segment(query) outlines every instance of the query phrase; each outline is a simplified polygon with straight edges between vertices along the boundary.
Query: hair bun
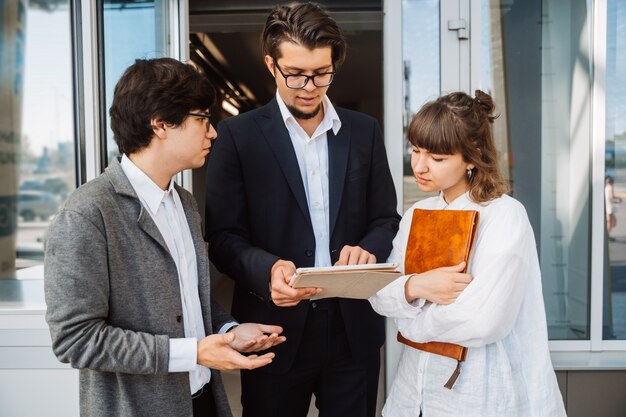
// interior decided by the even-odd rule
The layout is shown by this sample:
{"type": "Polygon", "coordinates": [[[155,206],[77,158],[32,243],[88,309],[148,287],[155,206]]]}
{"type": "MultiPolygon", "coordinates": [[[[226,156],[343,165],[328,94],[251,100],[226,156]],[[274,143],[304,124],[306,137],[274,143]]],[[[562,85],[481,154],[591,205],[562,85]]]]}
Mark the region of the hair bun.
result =
{"type": "Polygon", "coordinates": [[[488,94],[478,89],[474,91],[475,93],[474,101],[485,115],[489,118],[490,122],[493,122],[497,116],[494,116],[493,113],[495,109],[495,105],[491,96],[488,94]]]}

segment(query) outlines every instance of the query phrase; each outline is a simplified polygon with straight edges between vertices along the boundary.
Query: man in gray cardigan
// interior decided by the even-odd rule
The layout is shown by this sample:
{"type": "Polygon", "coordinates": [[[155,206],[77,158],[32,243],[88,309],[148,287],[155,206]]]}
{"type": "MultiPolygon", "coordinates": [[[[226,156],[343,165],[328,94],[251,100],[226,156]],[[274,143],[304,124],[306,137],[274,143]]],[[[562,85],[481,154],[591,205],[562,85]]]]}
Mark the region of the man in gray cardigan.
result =
{"type": "Polygon", "coordinates": [[[126,70],[116,87],[111,111],[111,126],[122,157],[114,159],[102,175],[79,188],[71,195],[50,224],[45,251],[45,294],[48,308],[46,318],[50,328],[54,352],[60,360],[80,369],[80,408],[82,416],[231,416],[230,410],[218,370],[253,369],[271,363],[274,353],[246,356],[239,353],[264,350],[284,341],[280,326],[247,323],[239,325],[211,298],[207,249],[201,231],[201,221],[193,196],[171,180],[181,170],[202,167],[216,134],[207,114],[215,94],[210,83],[190,66],[168,58],[138,61],[126,70]]]}

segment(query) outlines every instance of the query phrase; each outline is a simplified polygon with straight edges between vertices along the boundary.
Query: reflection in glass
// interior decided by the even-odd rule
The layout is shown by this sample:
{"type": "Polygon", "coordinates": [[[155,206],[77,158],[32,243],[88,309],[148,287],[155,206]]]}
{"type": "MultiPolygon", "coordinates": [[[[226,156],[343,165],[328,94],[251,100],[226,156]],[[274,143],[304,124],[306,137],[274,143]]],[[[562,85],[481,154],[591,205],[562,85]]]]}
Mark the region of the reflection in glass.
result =
{"type": "Polygon", "coordinates": [[[43,237],[49,221],[69,192],[75,188],[73,109],[72,68],[69,1],[39,2],[16,1],[0,2],[0,105],[2,109],[0,117],[0,236],[0,277],[13,277],[15,269],[39,263],[43,260],[43,237]]]}
{"type": "Polygon", "coordinates": [[[504,172],[509,172],[515,196],[524,204],[535,233],[540,257],[550,339],[556,340],[589,339],[589,280],[590,202],[589,198],[590,154],[590,101],[589,10],[586,0],[561,1],[553,0],[482,0],[483,38],[483,87],[491,92],[495,99],[500,118],[494,127],[494,136],[505,167],[504,172]]]}
{"type": "Polygon", "coordinates": [[[111,161],[119,153],[111,130],[108,110],[111,105],[115,85],[126,68],[133,64],[136,59],[147,59],[164,57],[168,56],[167,17],[166,8],[167,2],[162,0],[148,1],[140,1],[130,0],[126,1],[112,0],[104,0],[104,53],[106,98],[105,107],[107,122],[107,132],[106,145],[107,161],[111,161]]]}
{"type": "Polygon", "coordinates": [[[404,111],[403,124],[404,128],[403,181],[403,206],[405,210],[417,201],[422,199],[429,195],[419,191],[410,165],[411,147],[406,138],[406,132],[412,116],[418,111],[423,104],[438,97],[440,92],[440,0],[403,0],[402,12],[403,16],[403,46],[404,68],[404,111]]]}
{"type": "Polygon", "coordinates": [[[605,237],[605,257],[603,333],[604,339],[626,339],[626,207],[622,201],[626,196],[626,46],[623,41],[626,37],[626,4],[619,0],[607,0],[607,43],[606,66],[606,131],[605,154],[605,237]]]}
{"type": "Polygon", "coordinates": [[[507,109],[505,62],[502,34],[504,15],[498,1],[482,1],[481,6],[482,23],[481,32],[481,65],[482,73],[480,89],[490,94],[496,103],[496,112],[498,116],[493,125],[493,138],[500,157],[500,169],[505,179],[511,180],[510,142],[507,109]]]}

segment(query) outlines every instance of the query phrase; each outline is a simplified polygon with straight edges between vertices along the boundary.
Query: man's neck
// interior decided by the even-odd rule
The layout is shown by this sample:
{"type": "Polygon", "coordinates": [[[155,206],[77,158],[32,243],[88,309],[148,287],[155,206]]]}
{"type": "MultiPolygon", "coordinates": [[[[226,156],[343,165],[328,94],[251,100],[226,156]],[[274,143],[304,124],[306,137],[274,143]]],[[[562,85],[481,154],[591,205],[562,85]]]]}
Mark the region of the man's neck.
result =
{"type": "Polygon", "coordinates": [[[167,169],[167,164],[147,149],[144,149],[140,151],[126,156],[162,190],[167,190],[172,177],[177,173],[175,172],[169,172],[172,170],[167,169]]]}

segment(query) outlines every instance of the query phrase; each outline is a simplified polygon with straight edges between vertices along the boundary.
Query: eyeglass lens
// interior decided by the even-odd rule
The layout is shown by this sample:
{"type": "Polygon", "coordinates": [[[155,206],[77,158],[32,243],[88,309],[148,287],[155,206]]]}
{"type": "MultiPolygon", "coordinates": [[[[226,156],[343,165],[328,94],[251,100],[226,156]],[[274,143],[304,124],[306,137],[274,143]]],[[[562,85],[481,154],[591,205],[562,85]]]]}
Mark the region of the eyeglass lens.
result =
{"type": "Polygon", "coordinates": [[[301,88],[305,87],[310,78],[316,87],[323,87],[331,84],[333,77],[333,73],[325,73],[323,74],[317,74],[312,76],[302,75],[289,75],[285,76],[286,81],[288,87],[293,88],[301,88]]]}
{"type": "Polygon", "coordinates": [[[211,127],[210,122],[210,114],[198,113],[188,113],[188,115],[196,117],[205,120],[205,128],[207,132],[209,132],[211,127]]]}

